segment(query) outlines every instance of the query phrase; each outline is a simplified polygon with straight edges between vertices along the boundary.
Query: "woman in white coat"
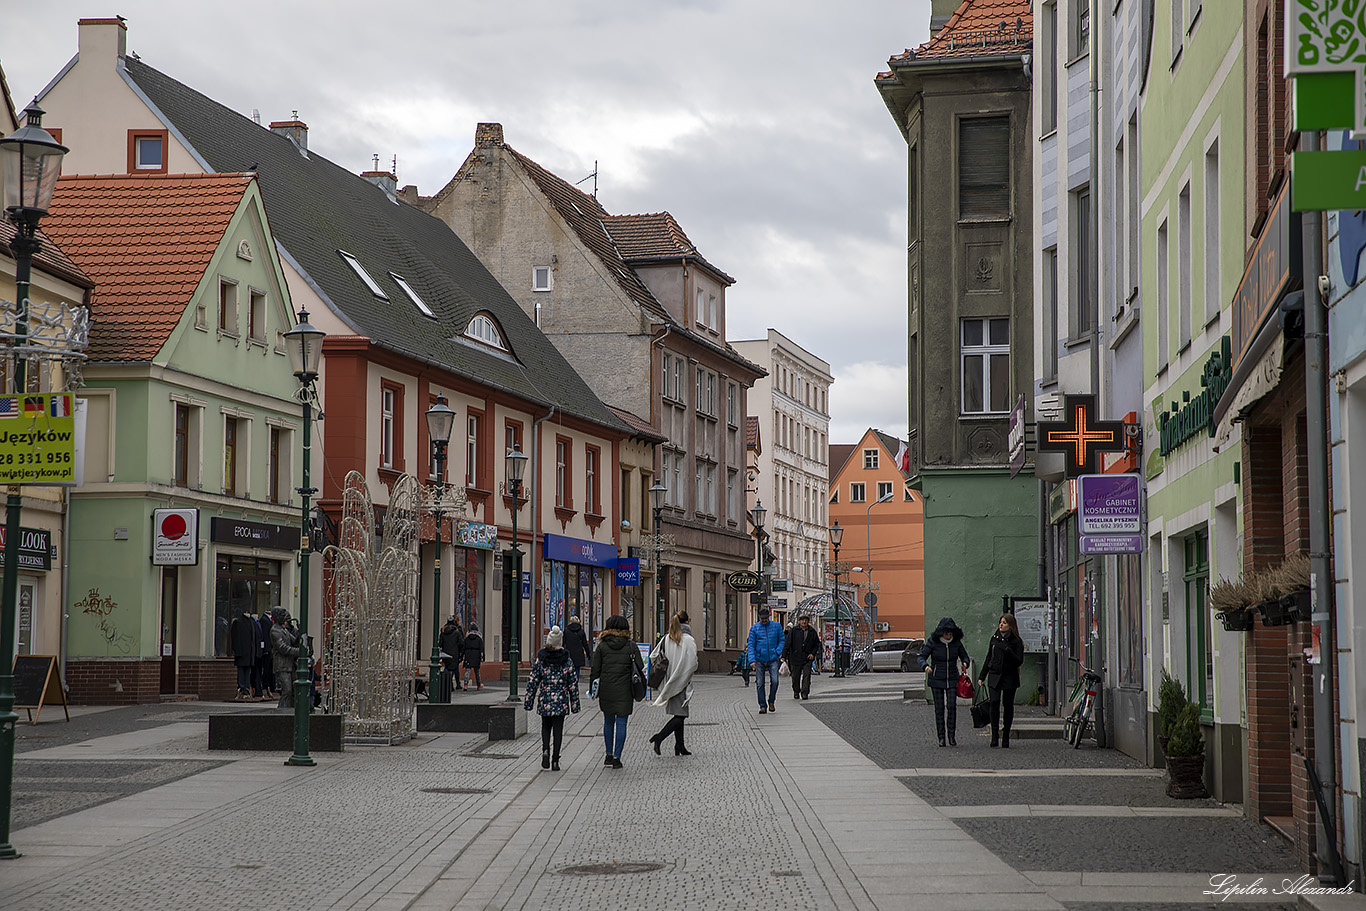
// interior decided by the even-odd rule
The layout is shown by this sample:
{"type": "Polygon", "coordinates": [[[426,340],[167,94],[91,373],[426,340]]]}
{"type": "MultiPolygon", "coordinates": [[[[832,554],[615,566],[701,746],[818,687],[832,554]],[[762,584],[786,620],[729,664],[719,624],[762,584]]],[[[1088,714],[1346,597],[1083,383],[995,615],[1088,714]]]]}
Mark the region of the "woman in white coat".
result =
{"type": "Polygon", "coordinates": [[[698,667],[697,645],[690,633],[685,631],[680,617],[676,615],[671,619],[667,634],[656,647],[656,655],[661,649],[668,662],[667,676],[652,705],[664,707],[670,717],[662,729],[650,739],[657,755],[661,753],[661,743],[672,732],[675,737],[675,755],[691,755],[684,745],[684,722],[689,713],[688,705],[693,691],[691,680],[698,667]]]}

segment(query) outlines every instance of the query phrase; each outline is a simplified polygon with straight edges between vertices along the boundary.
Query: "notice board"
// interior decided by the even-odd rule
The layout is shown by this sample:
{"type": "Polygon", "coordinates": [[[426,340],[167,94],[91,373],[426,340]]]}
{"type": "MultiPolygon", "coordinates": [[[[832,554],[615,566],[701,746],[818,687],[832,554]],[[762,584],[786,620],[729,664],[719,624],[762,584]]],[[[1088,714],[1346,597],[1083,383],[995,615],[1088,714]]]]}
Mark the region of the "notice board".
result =
{"type": "Polygon", "coordinates": [[[70,719],[64,691],[61,682],[57,655],[21,655],[16,657],[13,669],[15,700],[14,709],[27,709],[29,721],[35,725],[43,704],[62,704],[68,723],[70,719]]]}

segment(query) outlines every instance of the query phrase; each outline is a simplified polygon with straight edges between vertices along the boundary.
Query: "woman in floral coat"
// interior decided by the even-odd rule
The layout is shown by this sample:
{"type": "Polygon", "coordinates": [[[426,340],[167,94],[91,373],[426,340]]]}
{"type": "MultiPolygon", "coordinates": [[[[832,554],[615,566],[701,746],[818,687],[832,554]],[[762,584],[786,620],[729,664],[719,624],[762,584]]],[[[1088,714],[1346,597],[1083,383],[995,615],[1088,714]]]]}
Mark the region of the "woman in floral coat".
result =
{"type": "Polygon", "coordinates": [[[532,667],[526,690],[524,708],[530,712],[540,699],[537,709],[542,718],[542,768],[558,771],[564,722],[567,714],[580,712],[580,701],[577,687],[578,671],[571,664],[567,650],[563,646],[564,635],[560,627],[554,626],[546,636],[546,647],[540,650],[532,667]]]}

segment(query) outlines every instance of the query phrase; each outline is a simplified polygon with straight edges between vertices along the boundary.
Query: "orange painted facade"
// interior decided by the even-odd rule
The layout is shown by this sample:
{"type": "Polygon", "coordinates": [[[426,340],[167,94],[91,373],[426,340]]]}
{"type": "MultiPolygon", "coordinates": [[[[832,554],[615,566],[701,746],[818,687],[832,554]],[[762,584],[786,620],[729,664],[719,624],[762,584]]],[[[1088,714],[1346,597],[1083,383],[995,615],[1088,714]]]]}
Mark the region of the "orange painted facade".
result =
{"type": "Polygon", "coordinates": [[[842,590],[857,593],[858,602],[863,605],[870,581],[877,584],[877,621],[889,623],[890,629],[874,633],[876,638],[925,636],[923,507],[918,495],[906,490],[904,477],[895,462],[898,440],[869,428],[842,465],[836,468],[831,478],[829,516],[831,526],[837,521],[844,531],[839,558],[857,570],[840,577],[842,590]],[[879,490],[893,493],[888,501],[879,503],[879,490]]]}

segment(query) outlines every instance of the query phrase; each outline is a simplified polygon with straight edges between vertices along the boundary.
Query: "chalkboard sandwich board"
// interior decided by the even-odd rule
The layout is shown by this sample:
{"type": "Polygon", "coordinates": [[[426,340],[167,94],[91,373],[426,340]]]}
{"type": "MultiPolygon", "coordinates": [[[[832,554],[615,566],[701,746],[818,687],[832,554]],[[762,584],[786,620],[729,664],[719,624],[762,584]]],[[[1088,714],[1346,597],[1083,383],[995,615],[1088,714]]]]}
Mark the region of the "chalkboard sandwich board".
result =
{"type": "Polygon", "coordinates": [[[30,723],[35,724],[44,704],[60,702],[69,723],[70,717],[64,692],[61,682],[57,656],[47,655],[20,655],[15,658],[13,671],[15,698],[14,708],[27,710],[30,723]]]}

